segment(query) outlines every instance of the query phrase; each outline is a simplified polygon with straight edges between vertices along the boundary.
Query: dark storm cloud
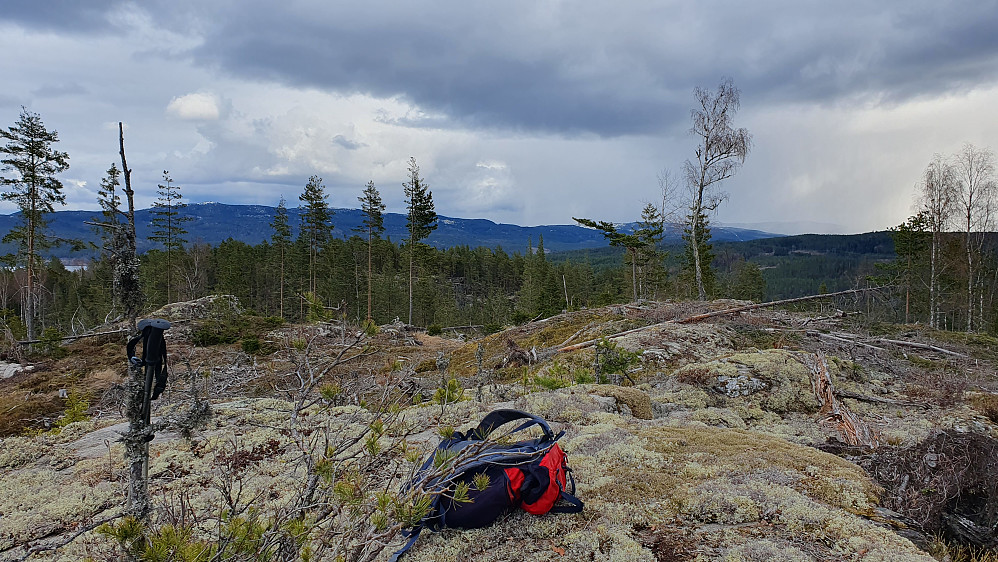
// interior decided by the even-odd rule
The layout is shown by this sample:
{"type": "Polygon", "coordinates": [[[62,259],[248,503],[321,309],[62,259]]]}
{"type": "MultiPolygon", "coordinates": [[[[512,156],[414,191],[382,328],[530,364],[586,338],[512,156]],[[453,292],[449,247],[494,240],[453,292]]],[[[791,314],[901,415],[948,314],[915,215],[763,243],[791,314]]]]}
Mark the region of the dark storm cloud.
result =
{"type": "Polygon", "coordinates": [[[82,33],[98,32],[111,27],[106,15],[114,7],[125,3],[121,0],[4,0],[0,14],[0,22],[8,22],[32,29],[82,33]]]}
{"type": "MultiPolygon", "coordinates": [[[[670,126],[685,129],[693,85],[715,86],[722,76],[730,76],[754,102],[894,102],[976,85],[983,77],[993,80],[998,70],[998,1],[963,3],[800,3],[773,5],[747,3],[733,7],[666,5],[526,2],[497,5],[427,2],[328,6],[239,2],[218,7],[190,6],[198,12],[170,12],[171,25],[188,25],[196,18],[205,42],[192,53],[202,64],[216,66],[233,75],[340,92],[402,97],[432,114],[443,115],[450,126],[500,128],[561,133],[594,133],[605,136],[662,131],[670,126]]],[[[407,123],[433,127],[442,125],[433,115],[407,123]]]]}
{"type": "Polygon", "coordinates": [[[395,123],[424,128],[493,128],[531,132],[612,136],[685,130],[694,85],[713,87],[727,75],[743,90],[745,106],[784,103],[892,103],[976,86],[998,75],[998,0],[955,3],[933,1],[692,3],[684,2],[561,2],[554,0],[513,0],[501,3],[432,0],[348,2],[302,1],[297,2],[160,0],[128,3],[112,0],[7,0],[0,18],[26,27],[83,31],[106,29],[114,11],[144,11],[156,27],[197,36],[201,44],[188,53],[197,63],[235,76],[346,94],[357,93],[408,100],[424,114],[390,118],[395,123]]]}

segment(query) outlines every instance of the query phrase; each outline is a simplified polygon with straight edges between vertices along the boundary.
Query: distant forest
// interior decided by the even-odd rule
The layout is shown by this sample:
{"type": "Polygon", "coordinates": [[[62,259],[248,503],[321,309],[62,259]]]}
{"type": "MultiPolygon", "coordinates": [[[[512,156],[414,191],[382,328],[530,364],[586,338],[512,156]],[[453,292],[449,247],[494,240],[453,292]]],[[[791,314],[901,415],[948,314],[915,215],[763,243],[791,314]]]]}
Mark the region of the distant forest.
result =
{"type": "MultiPolygon", "coordinates": [[[[556,314],[563,310],[631,301],[631,268],[622,249],[614,248],[547,253],[540,240],[525,243],[523,253],[461,246],[440,250],[427,246],[418,247],[413,302],[413,324],[426,327],[480,326],[485,331],[556,314]]],[[[249,313],[298,321],[326,315],[361,322],[366,316],[367,290],[367,241],[359,236],[329,240],[318,255],[316,295],[308,294],[308,248],[302,239],[292,242],[284,258],[285,286],[283,304],[280,298],[280,249],[269,242],[252,245],[232,240],[213,246],[193,244],[172,256],[171,301],[190,300],[212,294],[233,294],[249,313]]],[[[713,264],[717,278],[710,296],[773,300],[892,282],[895,290],[881,292],[877,305],[890,321],[904,321],[904,292],[897,283],[899,261],[890,232],[855,235],[808,235],[715,244],[713,264]]],[[[62,334],[81,333],[114,318],[110,262],[99,259],[88,268],[69,272],[58,259],[51,259],[41,274],[43,326],[62,334]]],[[[384,239],[372,243],[372,318],[379,324],[407,318],[407,248],[384,239]]],[[[647,267],[639,269],[641,299],[691,299],[683,271],[683,246],[661,247],[664,266],[658,275],[649,275],[647,267]]],[[[140,270],[146,314],[167,303],[166,251],[154,250],[140,255],[140,270]]],[[[19,271],[0,270],[0,304],[5,320],[19,336],[19,271]]],[[[960,270],[950,267],[944,284],[952,289],[944,325],[961,329],[960,270]]],[[[996,332],[995,280],[993,273],[979,299],[989,332],[996,332]]],[[[909,321],[926,321],[926,286],[916,283],[909,301],[909,321]]],[[[959,257],[959,236],[951,235],[952,256],[959,257]]],[[[994,272],[994,238],[990,236],[988,258],[994,272]]]]}

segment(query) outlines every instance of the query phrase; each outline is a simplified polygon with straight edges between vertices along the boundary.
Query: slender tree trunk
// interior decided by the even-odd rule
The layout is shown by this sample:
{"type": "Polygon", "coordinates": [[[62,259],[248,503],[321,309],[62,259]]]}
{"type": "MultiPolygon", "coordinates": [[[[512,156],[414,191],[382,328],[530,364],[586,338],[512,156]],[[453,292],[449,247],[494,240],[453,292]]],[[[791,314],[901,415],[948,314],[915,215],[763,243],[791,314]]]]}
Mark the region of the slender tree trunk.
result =
{"type": "Polygon", "coordinates": [[[907,268],[905,278],[905,324],[909,324],[911,284],[911,257],[909,253],[907,260],[907,268]]]}
{"type": "Polygon", "coordinates": [[[283,308],[284,302],[285,267],[285,250],[282,244],[280,251],[280,268],[279,291],[279,313],[282,320],[284,319],[284,312],[283,308]]]}
{"type": "Polygon", "coordinates": [[[571,309],[567,288],[567,284],[566,277],[563,273],[563,284],[566,302],[566,306],[565,310],[568,311],[572,310],[571,309]]]}
{"type": "Polygon", "coordinates": [[[930,297],[929,326],[932,328],[938,328],[937,313],[937,265],[939,237],[938,232],[933,232],[930,256],[930,282],[929,287],[930,297]]]}
{"type": "Polygon", "coordinates": [[[637,279],[637,265],[636,267],[637,255],[636,250],[629,251],[632,263],[632,283],[633,301],[631,302],[635,302],[638,300],[637,279]]]}
{"type": "Polygon", "coordinates": [[[370,323],[372,319],[372,233],[369,227],[368,252],[368,275],[367,282],[368,280],[367,319],[370,323]]]}
{"type": "Polygon", "coordinates": [[[973,328],[974,305],[973,296],[974,273],[973,266],[973,255],[971,237],[971,222],[969,212],[968,217],[966,236],[967,270],[967,317],[966,332],[972,332],[973,328]]]}
{"type": "Polygon", "coordinates": [[[33,185],[30,191],[31,209],[31,215],[28,219],[28,247],[26,267],[26,278],[25,321],[27,336],[28,340],[35,340],[35,306],[34,296],[35,292],[34,288],[35,242],[35,189],[33,185]]]}
{"type": "Polygon", "coordinates": [[[705,180],[703,176],[704,172],[701,172],[700,184],[698,188],[697,198],[694,206],[691,232],[695,274],[695,281],[698,294],[698,300],[702,301],[706,301],[706,294],[703,282],[702,268],[699,244],[700,236],[704,184],[705,180]]]}
{"type": "MultiPolygon", "coordinates": [[[[130,290],[138,290],[135,219],[134,206],[134,192],[131,186],[130,177],[131,171],[127,166],[125,154],[123,135],[123,124],[119,121],[119,152],[122,164],[122,173],[124,177],[124,190],[128,203],[128,210],[127,214],[128,224],[126,231],[127,248],[126,255],[122,261],[127,261],[127,264],[122,264],[123,269],[120,273],[123,279],[128,276],[130,290]]],[[[126,301],[125,310],[132,331],[136,330],[137,324],[138,306],[135,294],[123,295],[126,301]]],[[[114,273],[118,275],[119,271],[114,273]]]]}
{"type": "Polygon", "coordinates": [[[412,325],[413,305],[413,287],[414,265],[413,259],[414,245],[410,237],[409,252],[409,295],[408,324],[412,325]]]}

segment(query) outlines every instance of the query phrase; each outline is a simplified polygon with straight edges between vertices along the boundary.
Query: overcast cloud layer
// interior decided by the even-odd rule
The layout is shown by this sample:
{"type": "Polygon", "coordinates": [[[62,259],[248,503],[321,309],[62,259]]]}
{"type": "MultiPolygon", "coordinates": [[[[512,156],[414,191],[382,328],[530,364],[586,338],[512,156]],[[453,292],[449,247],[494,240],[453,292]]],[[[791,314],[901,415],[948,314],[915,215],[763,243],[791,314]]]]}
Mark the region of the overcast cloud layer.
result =
{"type": "Polygon", "coordinates": [[[117,157],[117,121],[126,123],[126,148],[143,207],[151,204],[162,171],[168,169],[188,200],[276,205],[282,194],[293,207],[309,175],[323,176],[332,206],[354,208],[366,182],[374,179],[392,211],[401,212],[406,160],[415,155],[441,214],[524,224],[565,224],[575,215],[615,221],[636,220],[643,202],[659,200],[658,177],[665,168],[678,172],[695,147],[687,133],[694,86],[713,88],[727,76],[742,90],[742,106],[734,122],[753,133],[755,144],[742,170],[722,186],[731,195],[715,219],[726,223],[812,222],[783,230],[867,231],[895,225],[910,215],[915,182],[934,153],[954,153],[965,142],[998,149],[998,2],[791,2],[713,3],[513,1],[500,3],[411,1],[351,3],[310,0],[275,3],[258,0],[143,1],[7,0],[0,14],[0,126],[13,125],[23,104],[61,134],[60,149],[70,153],[71,169],[64,176],[70,208],[95,208],[98,180],[117,157]]]}

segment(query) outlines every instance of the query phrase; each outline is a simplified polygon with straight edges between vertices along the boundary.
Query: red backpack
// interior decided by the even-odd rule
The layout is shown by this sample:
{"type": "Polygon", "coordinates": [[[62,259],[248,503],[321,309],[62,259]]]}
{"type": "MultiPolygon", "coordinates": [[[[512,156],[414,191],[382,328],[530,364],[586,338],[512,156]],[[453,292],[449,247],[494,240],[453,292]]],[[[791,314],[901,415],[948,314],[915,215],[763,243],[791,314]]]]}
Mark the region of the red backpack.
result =
{"type": "Polygon", "coordinates": [[[555,435],[543,419],[519,410],[501,409],[489,413],[477,427],[466,434],[457,432],[451,437],[443,440],[418,471],[413,479],[403,487],[403,494],[415,488],[433,497],[429,513],[415,526],[402,532],[408,542],[388,560],[394,562],[412,546],[424,527],[436,531],[445,527],[474,528],[486,526],[518,506],[535,516],[550,513],[577,513],[582,511],[584,503],[574,496],[575,487],[566,456],[556,442],[565,432],[555,435]],[[499,427],[516,420],[526,420],[509,432],[510,436],[536,425],[540,427],[543,434],[538,438],[503,444],[486,439],[499,427]],[[454,501],[453,490],[461,483],[468,486],[467,501],[454,501]],[[489,484],[478,490],[473,483],[480,474],[487,474],[489,484]],[[443,474],[433,468],[448,462],[453,463],[452,469],[443,474]]]}

